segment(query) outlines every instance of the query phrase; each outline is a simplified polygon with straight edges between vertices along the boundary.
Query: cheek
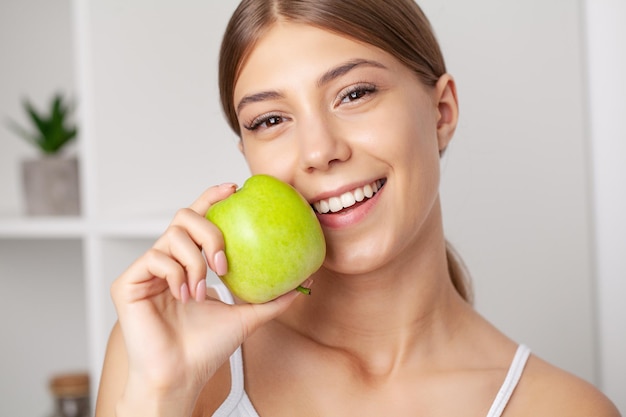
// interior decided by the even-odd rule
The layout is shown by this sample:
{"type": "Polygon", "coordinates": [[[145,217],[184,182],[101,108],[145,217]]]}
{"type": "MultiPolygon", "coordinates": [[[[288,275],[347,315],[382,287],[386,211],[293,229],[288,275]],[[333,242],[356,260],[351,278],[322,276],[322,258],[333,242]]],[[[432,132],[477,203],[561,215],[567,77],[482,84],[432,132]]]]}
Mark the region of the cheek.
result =
{"type": "MultiPolygon", "coordinates": [[[[431,210],[433,202],[437,199],[439,187],[439,165],[440,161],[438,148],[436,126],[434,117],[427,108],[420,112],[412,110],[410,106],[406,106],[402,109],[398,109],[394,114],[388,114],[389,125],[388,135],[385,139],[389,145],[384,147],[385,156],[391,167],[394,191],[393,195],[396,199],[393,203],[398,216],[408,221],[414,221],[421,225],[423,218],[431,210]]],[[[412,224],[407,230],[418,230],[420,226],[412,224]]]]}
{"type": "Polygon", "coordinates": [[[266,174],[271,175],[286,182],[290,182],[296,154],[287,141],[282,141],[278,140],[265,142],[247,141],[243,140],[242,152],[251,174],[253,175],[260,174],[266,174]]]}
{"type": "Polygon", "coordinates": [[[436,130],[434,119],[427,111],[421,112],[412,109],[420,108],[409,102],[402,106],[380,114],[368,124],[369,128],[368,132],[364,132],[363,137],[367,139],[364,143],[373,152],[388,160],[395,169],[421,170],[432,167],[433,161],[438,162],[439,157],[436,130]]]}

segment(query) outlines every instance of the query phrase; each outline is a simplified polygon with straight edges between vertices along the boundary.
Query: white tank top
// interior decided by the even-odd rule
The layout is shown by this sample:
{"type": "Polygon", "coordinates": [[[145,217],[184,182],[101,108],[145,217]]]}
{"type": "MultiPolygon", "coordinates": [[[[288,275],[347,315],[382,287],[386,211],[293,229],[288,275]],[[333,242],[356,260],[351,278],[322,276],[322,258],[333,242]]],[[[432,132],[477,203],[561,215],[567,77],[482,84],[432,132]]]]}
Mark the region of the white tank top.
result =
{"type": "MultiPolygon", "coordinates": [[[[260,417],[251,402],[244,389],[244,381],[243,364],[241,348],[238,348],[230,358],[231,384],[231,391],[226,399],[213,415],[213,417],[260,417]]],[[[500,417],[502,414],[521,377],[524,368],[530,354],[530,349],[523,345],[519,345],[504,381],[486,417],[500,417]]],[[[220,299],[224,302],[230,304],[234,302],[232,296],[223,284],[212,286],[217,292],[220,299]]]]}

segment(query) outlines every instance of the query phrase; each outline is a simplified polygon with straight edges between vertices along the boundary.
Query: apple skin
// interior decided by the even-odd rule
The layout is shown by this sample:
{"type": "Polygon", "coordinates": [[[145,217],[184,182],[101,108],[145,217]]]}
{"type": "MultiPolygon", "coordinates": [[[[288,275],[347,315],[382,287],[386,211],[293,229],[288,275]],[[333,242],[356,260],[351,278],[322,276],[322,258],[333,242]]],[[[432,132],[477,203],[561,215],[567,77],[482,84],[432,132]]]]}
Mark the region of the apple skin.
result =
{"type": "Polygon", "coordinates": [[[297,288],[322,265],[326,254],[326,244],[321,226],[311,206],[298,191],[291,186],[269,175],[254,175],[246,180],[243,186],[232,195],[210,207],[206,214],[206,218],[217,226],[223,234],[228,265],[228,272],[220,278],[233,294],[241,300],[251,303],[264,303],[297,288]]]}

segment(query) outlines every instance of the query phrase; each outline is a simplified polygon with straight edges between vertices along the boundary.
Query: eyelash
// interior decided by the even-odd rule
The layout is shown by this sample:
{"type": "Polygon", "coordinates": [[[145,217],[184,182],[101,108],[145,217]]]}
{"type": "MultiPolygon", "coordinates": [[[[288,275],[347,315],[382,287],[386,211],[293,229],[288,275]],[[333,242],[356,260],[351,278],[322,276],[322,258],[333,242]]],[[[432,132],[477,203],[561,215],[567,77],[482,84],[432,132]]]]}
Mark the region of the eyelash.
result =
{"type": "MultiPolygon", "coordinates": [[[[375,85],[367,83],[363,83],[351,86],[341,92],[338,96],[338,105],[342,104],[346,99],[348,104],[359,100],[368,95],[375,93],[377,89],[375,85]],[[356,94],[356,97],[347,99],[356,94]]],[[[274,119],[284,119],[284,117],[275,113],[266,113],[255,118],[250,122],[242,126],[249,131],[254,131],[267,124],[274,119]]],[[[282,123],[282,121],[278,122],[276,120],[266,127],[270,127],[282,123]]]]}
{"type": "MultiPolygon", "coordinates": [[[[268,113],[262,115],[255,118],[250,122],[242,126],[247,130],[254,131],[261,127],[269,122],[273,119],[283,119],[284,117],[278,114],[272,113],[268,113]]],[[[278,123],[272,123],[270,127],[276,124],[280,124],[278,123]]]]}
{"type": "Polygon", "coordinates": [[[356,85],[351,86],[341,92],[338,97],[338,104],[344,103],[344,99],[345,100],[355,94],[358,96],[351,99],[349,99],[347,103],[350,103],[361,100],[365,96],[375,93],[377,89],[375,85],[368,83],[361,83],[356,85]]]}

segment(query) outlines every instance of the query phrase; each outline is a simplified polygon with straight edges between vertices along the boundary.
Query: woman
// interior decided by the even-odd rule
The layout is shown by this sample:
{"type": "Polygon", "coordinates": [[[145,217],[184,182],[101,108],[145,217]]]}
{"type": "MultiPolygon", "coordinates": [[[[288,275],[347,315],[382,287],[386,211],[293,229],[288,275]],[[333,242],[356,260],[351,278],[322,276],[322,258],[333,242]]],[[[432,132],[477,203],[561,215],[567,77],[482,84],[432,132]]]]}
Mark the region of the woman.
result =
{"type": "Polygon", "coordinates": [[[234,302],[223,287],[206,289],[207,265],[220,276],[228,269],[221,232],[203,216],[210,206],[234,193],[234,183],[209,188],[190,208],[180,210],[163,236],[115,282],[111,290],[120,320],[109,341],[97,406],[97,416],[415,416],[500,416],[506,406],[506,416],[619,416],[612,403],[590,385],[542,361],[496,329],[472,309],[462,265],[445,244],[439,197],[439,158],[453,137],[458,117],[456,89],[426,18],[412,0],[343,0],[327,1],[243,0],[226,29],[220,60],[221,101],[232,128],[241,136],[240,148],[252,172],[271,174],[295,186],[316,209],[327,240],[327,256],[321,269],[312,276],[313,296],[305,297],[294,291],[261,306],[234,302]],[[328,209],[331,198],[362,192],[368,186],[378,191],[358,204],[328,209]]]}

